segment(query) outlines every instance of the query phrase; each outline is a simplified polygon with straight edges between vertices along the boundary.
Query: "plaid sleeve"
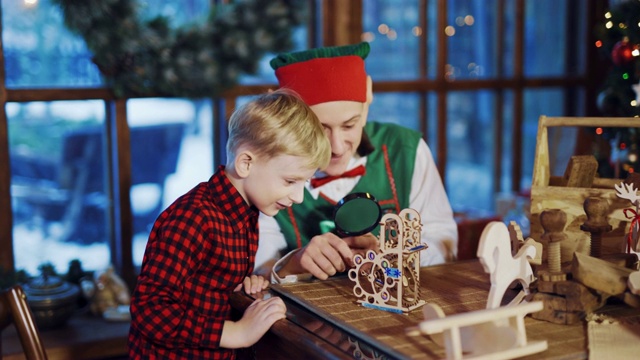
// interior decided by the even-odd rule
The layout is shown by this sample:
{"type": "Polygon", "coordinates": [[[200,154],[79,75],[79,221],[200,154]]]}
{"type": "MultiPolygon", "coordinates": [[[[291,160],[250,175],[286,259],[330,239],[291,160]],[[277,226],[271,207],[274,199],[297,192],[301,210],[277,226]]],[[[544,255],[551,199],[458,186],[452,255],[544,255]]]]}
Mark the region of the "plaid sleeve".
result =
{"type": "Polygon", "coordinates": [[[194,209],[177,209],[160,217],[150,236],[137,286],[131,304],[132,326],[138,326],[138,331],[150,341],[166,348],[201,347],[218,348],[223,327],[228,311],[228,289],[217,289],[217,283],[209,284],[205,287],[197,285],[199,268],[215,244],[207,238],[216,230],[209,227],[216,222],[205,221],[201,211],[194,209]]]}

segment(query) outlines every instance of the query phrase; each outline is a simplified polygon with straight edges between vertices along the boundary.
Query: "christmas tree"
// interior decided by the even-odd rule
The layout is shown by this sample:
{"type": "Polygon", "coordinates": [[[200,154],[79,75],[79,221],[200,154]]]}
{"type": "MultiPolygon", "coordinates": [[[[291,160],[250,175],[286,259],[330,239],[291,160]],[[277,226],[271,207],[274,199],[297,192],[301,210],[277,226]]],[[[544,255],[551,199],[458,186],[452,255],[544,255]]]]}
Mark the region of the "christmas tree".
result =
{"type": "MultiPolygon", "coordinates": [[[[601,91],[598,96],[597,105],[603,117],[640,117],[640,0],[629,0],[615,3],[604,15],[596,30],[597,40],[595,45],[610,62],[610,67],[601,91]]],[[[638,159],[638,128],[599,128],[594,130],[611,143],[611,152],[610,161],[615,169],[614,176],[620,178],[624,178],[630,173],[640,170],[640,163],[638,159]]]]}

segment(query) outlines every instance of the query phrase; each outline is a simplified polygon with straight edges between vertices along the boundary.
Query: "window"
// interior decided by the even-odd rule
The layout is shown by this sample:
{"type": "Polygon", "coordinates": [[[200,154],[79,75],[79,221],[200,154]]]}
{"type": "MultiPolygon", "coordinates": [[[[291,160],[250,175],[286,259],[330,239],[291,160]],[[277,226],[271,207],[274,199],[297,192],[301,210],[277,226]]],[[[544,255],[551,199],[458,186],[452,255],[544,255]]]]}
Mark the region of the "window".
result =
{"type": "MultiPolygon", "coordinates": [[[[587,20],[590,8],[569,0],[512,1],[492,0],[486,1],[456,0],[396,1],[363,1],[363,39],[370,42],[372,50],[367,62],[376,90],[369,119],[400,123],[423,133],[441,170],[450,200],[456,212],[496,212],[495,198],[498,193],[526,191],[531,185],[538,116],[542,115],[553,116],[579,116],[585,114],[583,96],[587,86],[586,75],[587,20]]],[[[564,157],[572,152],[575,133],[568,133],[569,141],[559,150],[564,157]]]]}
{"type": "MultiPolygon", "coordinates": [[[[269,54],[260,61],[258,74],[243,76],[238,86],[216,99],[146,98],[118,99],[109,91],[83,40],[65,28],[60,10],[48,0],[30,1],[1,0],[5,81],[0,90],[6,89],[0,120],[0,153],[8,153],[6,164],[0,162],[0,212],[12,212],[12,223],[0,218],[0,259],[2,266],[34,273],[42,262],[52,262],[58,272],[66,272],[69,260],[79,257],[87,270],[100,269],[112,262],[129,282],[135,277],[135,267],[140,265],[150,225],[160,211],[177,197],[208,176],[224,161],[225,117],[248,97],[275,87],[275,78],[268,64],[269,54]],[[8,163],[12,177],[5,176],[8,163]]],[[[433,153],[456,212],[496,212],[495,199],[500,193],[525,191],[530,187],[538,115],[587,115],[594,81],[588,76],[590,24],[586,22],[599,5],[597,1],[553,0],[388,0],[356,1],[314,0],[309,10],[308,25],[296,29],[293,35],[296,50],[322,43],[333,44],[366,40],[372,45],[366,66],[374,81],[374,97],[369,120],[397,123],[422,132],[433,153]],[[337,6],[350,11],[334,11],[337,6]]],[[[213,0],[163,0],[153,7],[141,6],[142,16],[165,15],[172,19],[172,27],[205,20],[213,0]]],[[[574,142],[566,142],[560,150],[565,157],[570,153],[574,142]]],[[[576,138],[570,134],[560,134],[565,138],[576,138]]]]}

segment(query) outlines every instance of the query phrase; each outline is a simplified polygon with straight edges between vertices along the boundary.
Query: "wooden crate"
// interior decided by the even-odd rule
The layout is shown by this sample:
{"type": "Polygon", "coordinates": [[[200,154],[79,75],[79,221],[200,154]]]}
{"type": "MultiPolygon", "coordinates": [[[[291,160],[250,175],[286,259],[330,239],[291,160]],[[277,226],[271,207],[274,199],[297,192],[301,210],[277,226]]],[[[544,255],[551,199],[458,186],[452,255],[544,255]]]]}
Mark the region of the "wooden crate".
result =
{"type": "MultiPolygon", "coordinates": [[[[531,194],[531,230],[530,237],[541,242],[541,236],[544,231],[539,220],[540,214],[546,209],[561,209],[567,214],[567,223],[565,231],[569,238],[561,243],[563,263],[570,262],[575,251],[585,253],[585,241],[589,239],[590,234],[579,229],[586,220],[583,204],[585,199],[592,196],[606,199],[610,205],[608,216],[609,223],[614,227],[612,231],[603,235],[603,253],[624,252],[624,237],[630,223],[623,213],[623,209],[632,207],[629,200],[617,198],[614,185],[620,183],[623,179],[594,179],[592,187],[584,188],[561,186],[563,182],[562,177],[551,175],[550,170],[548,132],[549,127],[640,127],[640,118],[599,118],[569,117],[551,117],[541,116],[539,120],[531,194]]],[[[543,243],[545,251],[548,245],[543,243]]],[[[543,259],[547,257],[544,251],[543,259]]]]}

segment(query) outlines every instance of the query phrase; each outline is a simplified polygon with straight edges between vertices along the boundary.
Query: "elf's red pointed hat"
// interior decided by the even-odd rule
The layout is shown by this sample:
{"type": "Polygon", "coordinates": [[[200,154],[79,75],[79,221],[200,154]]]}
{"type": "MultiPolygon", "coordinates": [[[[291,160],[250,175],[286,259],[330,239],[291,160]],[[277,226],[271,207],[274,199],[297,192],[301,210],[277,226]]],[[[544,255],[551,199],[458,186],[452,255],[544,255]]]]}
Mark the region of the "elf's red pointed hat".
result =
{"type": "Polygon", "coordinates": [[[309,106],[327,102],[344,100],[362,102],[366,102],[367,83],[364,59],[368,56],[370,49],[369,43],[363,42],[359,44],[320,48],[296,52],[281,54],[271,60],[270,65],[275,71],[280,87],[289,88],[298,93],[309,106]]]}

